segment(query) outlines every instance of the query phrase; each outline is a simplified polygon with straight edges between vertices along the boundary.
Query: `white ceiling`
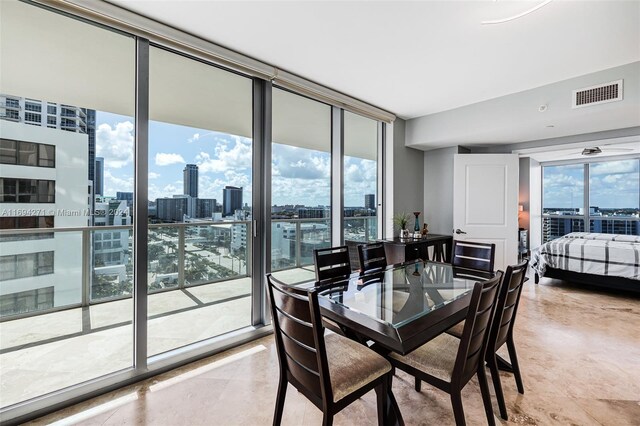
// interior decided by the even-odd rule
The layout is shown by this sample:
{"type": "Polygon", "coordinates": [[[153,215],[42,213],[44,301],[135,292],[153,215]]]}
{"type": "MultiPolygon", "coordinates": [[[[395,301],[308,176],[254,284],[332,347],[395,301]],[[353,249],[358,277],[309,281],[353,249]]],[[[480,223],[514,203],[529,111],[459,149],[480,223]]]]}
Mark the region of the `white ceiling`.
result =
{"type": "Polygon", "coordinates": [[[480,21],[509,17],[537,5],[541,1],[374,1],[225,1],[111,0],[116,4],[365,101],[405,118],[411,118],[459,107],[640,60],[640,1],[555,1],[520,19],[497,25],[481,25],[480,21]]]}

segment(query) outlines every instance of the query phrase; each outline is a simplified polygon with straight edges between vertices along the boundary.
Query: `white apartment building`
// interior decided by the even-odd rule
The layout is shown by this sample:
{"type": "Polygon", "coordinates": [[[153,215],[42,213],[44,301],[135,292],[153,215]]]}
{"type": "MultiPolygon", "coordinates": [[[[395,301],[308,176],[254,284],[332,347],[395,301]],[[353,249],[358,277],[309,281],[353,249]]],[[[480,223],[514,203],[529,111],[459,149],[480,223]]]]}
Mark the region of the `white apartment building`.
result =
{"type": "MultiPolygon", "coordinates": [[[[2,143],[0,171],[0,217],[3,229],[83,227],[87,225],[88,209],[87,203],[88,135],[78,132],[71,132],[38,125],[30,125],[12,120],[1,120],[0,125],[0,139],[2,143]]],[[[10,314],[80,303],[82,299],[82,233],[78,231],[15,235],[4,234],[0,259],[0,299],[3,313],[10,314]]]]}

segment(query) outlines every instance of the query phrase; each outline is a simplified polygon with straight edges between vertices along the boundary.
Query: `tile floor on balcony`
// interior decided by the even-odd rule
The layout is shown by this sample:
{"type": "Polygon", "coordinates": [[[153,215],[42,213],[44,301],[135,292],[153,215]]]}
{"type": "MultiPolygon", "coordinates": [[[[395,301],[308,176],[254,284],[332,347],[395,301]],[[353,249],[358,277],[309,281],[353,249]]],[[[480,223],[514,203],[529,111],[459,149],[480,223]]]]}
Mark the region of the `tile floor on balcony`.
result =
{"type": "MultiPolygon", "coordinates": [[[[93,305],[87,308],[77,308],[19,319],[0,323],[0,406],[7,406],[42,394],[130,367],[132,363],[132,346],[133,330],[132,325],[133,307],[131,298],[93,305]]],[[[148,342],[148,352],[150,356],[250,325],[251,317],[251,281],[249,277],[149,295],[148,312],[149,317],[148,342]]],[[[277,273],[280,278],[289,282],[298,282],[313,278],[313,269],[293,269],[277,273]]]]}
{"type": "MultiPolygon", "coordinates": [[[[584,289],[554,280],[544,279],[540,285],[525,284],[515,330],[515,338],[524,379],[525,395],[517,394],[513,375],[501,373],[510,420],[501,424],[550,425],[637,425],[640,418],[640,376],[637,372],[640,355],[640,305],[638,296],[584,289]]],[[[271,425],[278,375],[278,364],[272,335],[245,345],[76,405],[37,420],[34,425],[51,424],[119,425],[128,424],[171,425],[271,425]]],[[[431,424],[450,425],[454,423],[449,398],[442,392],[424,383],[421,394],[414,391],[412,378],[399,371],[392,387],[407,425],[431,424]]],[[[284,410],[283,425],[315,425],[321,423],[321,412],[290,386],[284,410]]],[[[335,417],[335,425],[376,424],[375,395],[372,391],[335,417]]],[[[462,392],[467,424],[487,424],[477,383],[474,379],[462,392]]]]}

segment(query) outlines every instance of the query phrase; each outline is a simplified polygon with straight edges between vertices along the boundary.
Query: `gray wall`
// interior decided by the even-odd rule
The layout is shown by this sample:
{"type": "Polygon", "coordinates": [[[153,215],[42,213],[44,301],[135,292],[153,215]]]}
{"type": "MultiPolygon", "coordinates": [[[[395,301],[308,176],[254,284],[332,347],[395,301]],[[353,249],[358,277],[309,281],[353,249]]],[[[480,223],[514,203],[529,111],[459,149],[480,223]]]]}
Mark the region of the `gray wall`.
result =
{"type": "MultiPolygon", "coordinates": [[[[394,123],[393,128],[393,153],[392,157],[393,165],[393,214],[404,212],[409,213],[423,210],[423,193],[424,177],[423,152],[416,149],[405,147],[405,128],[406,124],[404,120],[398,118],[394,123]]],[[[397,230],[394,230],[394,235],[398,234],[397,230]]]]}
{"type": "Polygon", "coordinates": [[[458,152],[458,147],[450,147],[424,152],[424,213],[423,222],[429,223],[429,231],[433,233],[451,235],[453,227],[453,167],[454,157],[458,152]]]}

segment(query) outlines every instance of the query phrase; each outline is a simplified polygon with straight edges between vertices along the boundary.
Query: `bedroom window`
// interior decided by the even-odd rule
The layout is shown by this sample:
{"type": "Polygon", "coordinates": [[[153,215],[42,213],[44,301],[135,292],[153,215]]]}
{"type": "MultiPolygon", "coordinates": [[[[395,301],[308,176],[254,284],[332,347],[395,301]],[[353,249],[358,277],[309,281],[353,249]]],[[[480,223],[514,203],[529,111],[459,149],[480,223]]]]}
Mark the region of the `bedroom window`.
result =
{"type": "Polygon", "coordinates": [[[585,232],[632,235],[640,235],[640,158],[631,158],[620,160],[543,166],[543,242],[557,238],[572,232],[585,232]]]}

